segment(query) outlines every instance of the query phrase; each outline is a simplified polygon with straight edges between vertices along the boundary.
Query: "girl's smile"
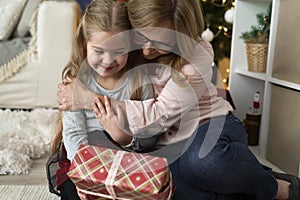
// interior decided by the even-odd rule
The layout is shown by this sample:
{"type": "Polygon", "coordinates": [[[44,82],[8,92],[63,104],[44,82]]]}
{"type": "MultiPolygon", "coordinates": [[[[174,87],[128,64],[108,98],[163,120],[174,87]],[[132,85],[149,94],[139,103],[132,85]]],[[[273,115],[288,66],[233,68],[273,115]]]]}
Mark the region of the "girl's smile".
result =
{"type": "Polygon", "coordinates": [[[129,46],[129,42],[124,39],[125,37],[121,35],[116,32],[97,32],[92,34],[91,38],[87,41],[87,60],[90,66],[103,78],[112,77],[116,75],[126,66],[128,55],[129,46]]]}

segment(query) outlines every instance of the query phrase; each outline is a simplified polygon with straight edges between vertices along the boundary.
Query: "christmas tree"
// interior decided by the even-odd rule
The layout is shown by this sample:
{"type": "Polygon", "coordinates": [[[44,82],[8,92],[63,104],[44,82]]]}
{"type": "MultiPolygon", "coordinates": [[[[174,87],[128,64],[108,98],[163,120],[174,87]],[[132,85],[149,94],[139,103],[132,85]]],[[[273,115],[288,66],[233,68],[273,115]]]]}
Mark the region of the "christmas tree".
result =
{"type": "Polygon", "coordinates": [[[242,33],[240,37],[242,39],[244,39],[245,43],[257,43],[266,44],[268,43],[270,28],[271,16],[272,4],[270,3],[267,11],[266,12],[258,13],[256,16],[258,24],[259,25],[253,26],[255,25],[251,26],[251,30],[247,31],[242,33]]]}
{"type": "Polygon", "coordinates": [[[205,21],[206,25],[206,29],[203,34],[208,34],[210,30],[212,34],[206,39],[203,37],[206,40],[210,41],[214,49],[215,55],[215,62],[225,57],[230,58],[231,44],[232,24],[234,11],[233,13],[233,0],[200,0],[202,7],[205,21]]]}

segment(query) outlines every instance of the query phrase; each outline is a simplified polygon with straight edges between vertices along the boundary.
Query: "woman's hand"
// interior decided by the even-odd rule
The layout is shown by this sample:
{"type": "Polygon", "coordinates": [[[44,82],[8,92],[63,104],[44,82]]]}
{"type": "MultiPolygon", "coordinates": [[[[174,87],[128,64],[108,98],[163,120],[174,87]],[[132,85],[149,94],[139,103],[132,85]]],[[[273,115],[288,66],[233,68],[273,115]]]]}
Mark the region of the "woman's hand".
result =
{"type": "Polygon", "coordinates": [[[115,115],[113,111],[109,100],[108,97],[104,96],[104,104],[100,101],[98,97],[95,98],[94,111],[96,117],[101,125],[110,135],[115,141],[122,145],[124,145],[129,144],[132,138],[131,134],[127,131],[124,129],[125,125],[125,121],[123,117],[123,114],[121,110],[117,105],[116,108],[117,115],[115,115]]]}
{"type": "Polygon", "coordinates": [[[63,83],[60,83],[58,86],[57,98],[58,106],[59,110],[64,111],[69,110],[73,110],[84,109],[91,110],[93,109],[94,97],[96,95],[86,88],[86,87],[80,80],[67,77],[63,81],[63,83]]]}
{"type": "Polygon", "coordinates": [[[71,110],[73,101],[72,99],[73,93],[73,87],[74,83],[72,79],[68,77],[62,80],[64,81],[58,85],[57,99],[58,105],[59,110],[71,110]]]}

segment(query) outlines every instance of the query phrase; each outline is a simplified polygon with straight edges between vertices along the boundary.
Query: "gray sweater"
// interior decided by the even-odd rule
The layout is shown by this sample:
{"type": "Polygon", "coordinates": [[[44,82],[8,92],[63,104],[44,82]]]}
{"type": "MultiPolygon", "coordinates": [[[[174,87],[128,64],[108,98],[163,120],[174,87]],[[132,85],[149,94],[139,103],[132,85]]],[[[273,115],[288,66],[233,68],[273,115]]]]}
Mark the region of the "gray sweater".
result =
{"type": "MultiPolygon", "coordinates": [[[[63,113],[62,122],[63,120],[63,136],[64,144],[66,148],[67,152],[67,156],[69,160],[73,159],[78,148],[80,144],[89,144],[88,140],[89,134],[92,135],[98,132],[102,135],[104,130],[94,115],[93,111],[87,110],[79,110],[77,111],[67,111],[63,113]]],[[[140,80],[142,85],[142,100],[154,97],[153,87],[148,83],[150,83],[140,68],[134,69],[136,70],[131,70],[122,77],[123,82],[121,82],[117,88],[112,90],[108,90],[102,87],[98,84],[95,72],[91,68],[84,71],[85,72],[80,72],[77,78],[80,79],[83,84],[89,89],[94,92],[108,97],[115,100],[126,100],[130,99],[133,90],[131,86],[137,81],[136,76],[141,77],[137,80],[140,80]]],[[[152,147],[157,143],[158,136],[152,136],[147,138],[134,135],[131,143],[125,146],[128,150],[141,151],[152,147]]],[[[125,127],[129,132],[129,127],[125,127]]],[[[75,93],[76,91],[76,85],[75,87],[75,93]]]]}

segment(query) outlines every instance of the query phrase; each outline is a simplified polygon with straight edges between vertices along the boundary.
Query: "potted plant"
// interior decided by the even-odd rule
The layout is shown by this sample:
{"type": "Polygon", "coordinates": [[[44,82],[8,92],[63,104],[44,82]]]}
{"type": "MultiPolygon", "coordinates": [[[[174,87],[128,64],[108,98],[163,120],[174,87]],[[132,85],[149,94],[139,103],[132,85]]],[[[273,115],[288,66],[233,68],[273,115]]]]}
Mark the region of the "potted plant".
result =
{"type": "Polygon", "coordinates": [[[240,35],[240,38],[243,39],[246,45],[246,50],[248,65],[248,70],[254,72],[265,72],[267,64],[268,46],[270,28],[271,14],[271,3],[266,13],[260,13],[256,15],[257,20],[259,25],[255,26],[251,26],[251,30],[244,32],[240,35]]]}

